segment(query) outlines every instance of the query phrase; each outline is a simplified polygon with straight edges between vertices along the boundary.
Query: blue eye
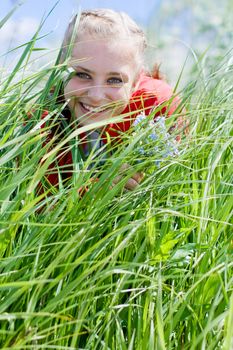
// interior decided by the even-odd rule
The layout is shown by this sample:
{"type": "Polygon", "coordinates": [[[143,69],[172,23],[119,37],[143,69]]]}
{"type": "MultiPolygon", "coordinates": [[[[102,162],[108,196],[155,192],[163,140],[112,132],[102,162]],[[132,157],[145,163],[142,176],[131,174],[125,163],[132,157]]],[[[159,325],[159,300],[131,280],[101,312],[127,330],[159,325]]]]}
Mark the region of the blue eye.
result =
{"type": "Polygon", "coordinates": [[[108,82],[109,84],[118,85],[123,83],[122,79],[118,78],[113,78],[115,77],[108,79],[108,82]]]}
{"type": "Polygon", "coordinates": [[[91,76],[88,74],[84,72],[77,72],[76,71],[75,76],[81,79],[86,79],[87,80],[91,79],[91,76]]]}

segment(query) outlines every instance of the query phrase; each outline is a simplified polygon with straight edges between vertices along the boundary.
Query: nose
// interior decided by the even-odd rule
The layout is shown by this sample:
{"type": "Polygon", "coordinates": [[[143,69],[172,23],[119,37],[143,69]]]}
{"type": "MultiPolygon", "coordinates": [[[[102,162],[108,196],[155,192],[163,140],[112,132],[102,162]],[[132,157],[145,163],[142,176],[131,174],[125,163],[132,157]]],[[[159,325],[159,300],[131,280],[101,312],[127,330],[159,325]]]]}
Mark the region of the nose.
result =
{"type": "Polygon", "coordinates": [[[102,85],[94,85],[96,86],[91,86],[88,88],[87,95],[92,102],[95,103],[102,101],[107,100],[106,92],[106,88],[102,85]]]}

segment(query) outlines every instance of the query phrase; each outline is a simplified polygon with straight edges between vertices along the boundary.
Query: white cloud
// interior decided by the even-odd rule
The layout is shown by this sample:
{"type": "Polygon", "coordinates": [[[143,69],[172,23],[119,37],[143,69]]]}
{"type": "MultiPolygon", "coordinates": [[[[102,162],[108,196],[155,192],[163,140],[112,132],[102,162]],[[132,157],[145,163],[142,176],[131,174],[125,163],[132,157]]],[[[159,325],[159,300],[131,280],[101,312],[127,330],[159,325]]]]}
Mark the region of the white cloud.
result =
{"type": "Polygon", "coordinates": [[[10,48],[8,46],[13,47],[23,43],[31,38],[32,36],[36,31],[39,25],[39,21],[36,19],[32,17],[25,17],[18,20],[14,19],[9,19],[6,23],[0,30],[0,40],[1,50],[4,51],[10,48]]]}
{"type": "Polygon", "coordinates": [[[0,74],[2,69],[10,71],[15,65],[20,56],[23,49],[20,49],[9,53],[11,50],[25,43],[30,40],[37,30],[40,22],[36,19],[32,17],[25,17],[18,19],[14,19],[10,18],[0,30],[0,45],[1,49],[0,62],[0,74]]]}

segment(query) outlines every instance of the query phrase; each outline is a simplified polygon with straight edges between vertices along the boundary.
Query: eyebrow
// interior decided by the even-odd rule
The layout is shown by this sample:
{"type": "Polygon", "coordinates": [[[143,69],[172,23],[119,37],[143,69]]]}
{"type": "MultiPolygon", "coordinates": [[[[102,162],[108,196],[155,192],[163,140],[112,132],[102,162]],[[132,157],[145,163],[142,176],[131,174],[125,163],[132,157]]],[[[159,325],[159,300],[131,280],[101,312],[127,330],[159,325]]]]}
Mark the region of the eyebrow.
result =
{"type": "MultiPolygon", "coordinates": [[[[78,65],[73,67],[76,69],[81,69],[86,72],[92,74],[96,73],[93,71],[78,65]]],[[[126,77],[128,76],[124,73],[122,73],[111,71],[113,72],[109,72],[108,74],[109,76],[112,75],[116,75],[122,77],[126,77]]]]}

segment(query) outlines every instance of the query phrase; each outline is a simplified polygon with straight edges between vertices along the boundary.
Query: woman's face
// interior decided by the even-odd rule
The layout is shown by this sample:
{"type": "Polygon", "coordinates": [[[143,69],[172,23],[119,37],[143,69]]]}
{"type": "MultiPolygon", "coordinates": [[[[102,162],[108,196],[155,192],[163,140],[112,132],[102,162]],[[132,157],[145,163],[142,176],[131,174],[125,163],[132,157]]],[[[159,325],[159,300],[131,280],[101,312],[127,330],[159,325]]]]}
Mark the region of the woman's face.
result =
{"type": "Polygon", "coordinates": [[[133,46],[125,42],[121,41],[116,44],[110,41],[104,40],[89,40],[85,39],[85,41],[78,41],[74,46],[70,61],[70,65],[75,71],[71,78],[66,85],[64,89],[65,100],[69,100],[68,105],[82,126],[105,120],[118,115],[123,111],[128,103],[134,86],[136,81],[135,63],[133,57],[133,46]]]}

